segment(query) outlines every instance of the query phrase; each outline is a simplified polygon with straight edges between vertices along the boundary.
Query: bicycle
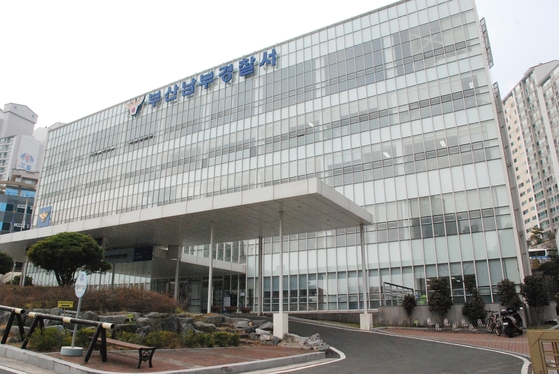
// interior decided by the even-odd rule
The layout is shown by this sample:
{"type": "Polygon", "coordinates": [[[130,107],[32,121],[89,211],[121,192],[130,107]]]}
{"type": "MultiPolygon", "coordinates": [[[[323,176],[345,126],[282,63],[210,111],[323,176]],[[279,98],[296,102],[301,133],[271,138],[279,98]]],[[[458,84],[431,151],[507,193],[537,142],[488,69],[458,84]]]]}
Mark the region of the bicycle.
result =
{"type": "Polygon", "coordinates": [[[503,331],[503,323],[501,317],[499,317],[496,322],[495,330],[495,334],[500,337],[503,331]]]}
{"type": "Polygon", "coordinates": [[[486,310],[486,312],[490,314],[489,315],[486,320],[485,324],[487,332],[490,333],[495,332],[498,336],[499,334],[499,337],[502,332],[502,324],[500,320],[498,312],[495,312],[490,310],[486,310]],[[498,325],[500,327],[498,332],[497,329],[498,325]]]}

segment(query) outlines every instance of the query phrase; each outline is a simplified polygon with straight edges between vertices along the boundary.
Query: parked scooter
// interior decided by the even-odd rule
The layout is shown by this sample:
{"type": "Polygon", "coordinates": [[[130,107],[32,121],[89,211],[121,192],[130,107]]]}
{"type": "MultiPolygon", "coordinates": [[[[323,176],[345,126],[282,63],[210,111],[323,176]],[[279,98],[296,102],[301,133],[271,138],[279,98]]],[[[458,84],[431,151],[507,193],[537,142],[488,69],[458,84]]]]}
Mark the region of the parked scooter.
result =
{"type": "Polygon", "coordinates": [[[518,310],[510,308],[502,310],[501,313],[503,332],[511,339],[516,333],[520,335],[523,333],[522,326],[523,322],[518,310]]]}

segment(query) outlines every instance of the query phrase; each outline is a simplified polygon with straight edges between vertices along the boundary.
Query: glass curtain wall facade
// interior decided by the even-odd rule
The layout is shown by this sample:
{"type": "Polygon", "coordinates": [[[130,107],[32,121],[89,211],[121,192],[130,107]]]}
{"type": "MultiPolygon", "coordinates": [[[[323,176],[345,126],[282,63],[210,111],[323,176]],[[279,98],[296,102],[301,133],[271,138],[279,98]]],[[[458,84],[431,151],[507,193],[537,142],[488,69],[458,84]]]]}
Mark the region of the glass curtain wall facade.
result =
{"type": "MultiPolygon", "coordinates": [[[[413,289],[419,297],[427,292],[430,278],[448,277],[456,303],[465,301],[464,276],[473,275],[486,301],[493,301],[496,284],[505,277],[517,282],[524,278],[508,183],[479,21],[473,0],[413,0],[400,2],[256,52],[160,88],[146,95],[146,102],[134,117],[121,104],[51,130],[37,207],[52,206],[52,223],[63,223],[315,177],[372,212],[376,223],[365,228],[366,263],[372,308],[391,301],[398,289],[413,289]],[[242,76],[243,68],[255,58],[253,73],[242,76]],[[215,79],[207,86],[210,71],[215,79]]],[[[359,227],[284,237],[284,271],[282,300],[286,311],[329,310],[352,310],[363,307],[359,227]]],[[[247,264],[247,305],[255,306],[262,302],[265,311],[279,309],[279,238],[263,238],[263,299],[259,301],[257,239],[242,242],[246,256],[237,257],[247,264]]]]}

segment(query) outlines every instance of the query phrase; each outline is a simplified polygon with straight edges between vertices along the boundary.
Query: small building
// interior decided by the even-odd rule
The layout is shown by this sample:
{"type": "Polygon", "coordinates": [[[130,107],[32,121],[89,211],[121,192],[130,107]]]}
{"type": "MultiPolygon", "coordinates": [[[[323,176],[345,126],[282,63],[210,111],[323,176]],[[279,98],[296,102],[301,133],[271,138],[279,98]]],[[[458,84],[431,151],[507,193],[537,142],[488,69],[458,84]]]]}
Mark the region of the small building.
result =
{"type": "Polygon", "coordinates": [[[45,150],[47,129],[43,128],[34,129],[38,119],[37,115],[27,106],[13,103],[9,103],[4,106],[4,110],[0,110],[0,212],[1,234],[26,230],[30,229],[36,190],[37,188],[45,150]]]}

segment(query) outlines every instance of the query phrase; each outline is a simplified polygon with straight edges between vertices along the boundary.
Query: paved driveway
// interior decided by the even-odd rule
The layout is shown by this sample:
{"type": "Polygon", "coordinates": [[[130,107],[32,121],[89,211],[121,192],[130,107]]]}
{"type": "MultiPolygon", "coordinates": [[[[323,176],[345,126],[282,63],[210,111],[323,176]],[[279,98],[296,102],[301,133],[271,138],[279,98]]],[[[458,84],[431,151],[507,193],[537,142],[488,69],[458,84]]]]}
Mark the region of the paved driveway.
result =
{"type": "MultiPolygon", "coordinates": [[[[387,333],[362,332],[354,329],[347,329],[340,327],[296,321],[290,321],[289,331],[301,336],[309,336],[318,332],[324,341],[345,354],[346,358],[330,364],[298,371],[298,373],[344,374],[399,373],[427,374],[440,373],[487,373],[496,374],[527,373],[527,359],[514,354],[504,354],[485,348],[479,349],[463,346],[456,343],[445,343],[414,339],[387,333]]],[[[498,337],[502,339],[510,339],[505,337],[498,337]]]]}

